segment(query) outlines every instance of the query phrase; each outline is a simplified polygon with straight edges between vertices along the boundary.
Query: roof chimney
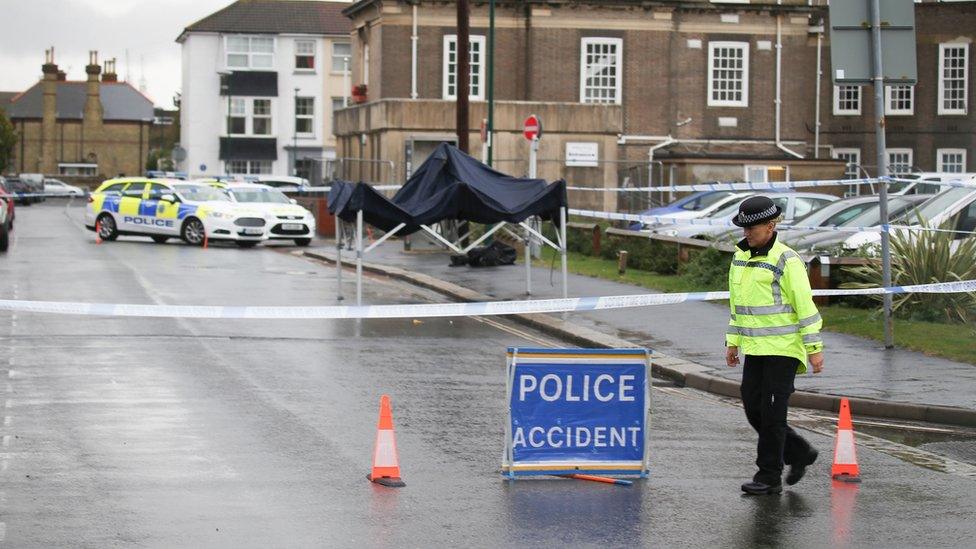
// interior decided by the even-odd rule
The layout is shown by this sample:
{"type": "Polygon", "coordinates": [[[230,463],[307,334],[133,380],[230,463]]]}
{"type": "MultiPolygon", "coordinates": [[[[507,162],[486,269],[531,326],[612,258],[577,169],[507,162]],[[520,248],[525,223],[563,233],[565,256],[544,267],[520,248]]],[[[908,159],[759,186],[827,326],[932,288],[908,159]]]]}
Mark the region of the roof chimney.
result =
{"type": "Polygon", "coordinates": [[[99,76],[101,72],[101,67],[98,63],[98,55],[97,51],[89,51],[89,63],[86,67],[86,72],[88,76],[86,95],[86,100],[83,117],[86,132],[90,128],[98,127],[102,124],[103,108],[100,99],[100,87],[99,76]]]}
{"type": "Polygon", "coordinates": [[[89,82],[97,82],[101,71],[101,67],[98,63],[98,52],[93,50],[89,52],[89,63],[86,67],[86,74],[87,72],[89,82]]]}
{"type": "Polygon", "coordinates": [[[104,71],[101,79],[103,83],[110,82],[117,82],[118,80],[116,70],[116,58],[104,61],[104,71]]]}
{"type": "Polygon", "coordinates": [[[45,50],[45,61],[42,67],[42,71],[45,80],[57,80],[58,68],[54,61],[54,46],[45,50]]]}

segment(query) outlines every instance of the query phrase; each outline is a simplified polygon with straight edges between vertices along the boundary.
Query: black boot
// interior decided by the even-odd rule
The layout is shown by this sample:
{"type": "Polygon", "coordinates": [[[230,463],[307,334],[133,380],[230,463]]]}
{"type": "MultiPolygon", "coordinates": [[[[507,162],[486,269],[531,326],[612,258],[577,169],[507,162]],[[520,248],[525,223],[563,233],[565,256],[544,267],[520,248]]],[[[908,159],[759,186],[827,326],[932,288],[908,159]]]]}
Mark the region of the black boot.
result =
{"type": "Polygon", "coordinates": [[[778,494],[782,492],[782,484],[778,484],[772,485],[757,481],[753,481],[743,484],[741,487],[742,491],[750,495],[765,495],[778,494]]]}
{"type": "Polygon", "coordinates": [[[811,452],[803,462],[791,464],[786,480],[786,483],[792,486],[802,479],[805,474],[807,467],[815,462],[818,456],[817,450],[811,448],[811,452]]]}

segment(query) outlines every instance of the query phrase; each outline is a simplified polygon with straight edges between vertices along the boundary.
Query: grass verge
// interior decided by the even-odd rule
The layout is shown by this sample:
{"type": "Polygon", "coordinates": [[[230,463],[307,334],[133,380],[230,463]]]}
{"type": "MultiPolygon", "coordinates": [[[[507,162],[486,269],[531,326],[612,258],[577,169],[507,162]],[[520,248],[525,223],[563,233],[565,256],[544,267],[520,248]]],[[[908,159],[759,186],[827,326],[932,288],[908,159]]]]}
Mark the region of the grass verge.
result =
{"type": "MultiPolygon", "coordinates": [[[[896,319],[894,323],[895,345],[926,354],[964,362],[976,365],[976,326],[896,319]]],[[[676,275],[664,275],[631,269],[621,276],[618,272],[616,261],[569,252],[568,257],[568,269],[571,273],[614,281],[671,293],[679,292],[718,291],[728,288],[696,288],[683,277],[676,275]]],[[[881,342],[883,338],[883,324],[877,311],[850,307],[842,305],[819,306],[827,330],[863,337],[881,342]]],[[[558,256],[554,250],[544,249],[542,258],[536,263],[548,267],[555,257],[558,266],[558,256]]]]}

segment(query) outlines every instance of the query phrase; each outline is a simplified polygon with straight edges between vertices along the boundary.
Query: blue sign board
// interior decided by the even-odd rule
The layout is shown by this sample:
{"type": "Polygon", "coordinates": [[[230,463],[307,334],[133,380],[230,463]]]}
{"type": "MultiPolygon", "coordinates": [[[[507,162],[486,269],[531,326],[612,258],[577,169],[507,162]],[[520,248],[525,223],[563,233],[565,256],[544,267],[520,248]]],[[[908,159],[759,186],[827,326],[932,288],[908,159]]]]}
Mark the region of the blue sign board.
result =
{"type": "Polygon", "coordinates": [[[645,475],[646,469],[650,375],[648,352],[644,349],[526,349],[510,348],[509,353],[509,422],[506,426],[506,452],[503,467],[509,475],[587,473],[645,475]]]}

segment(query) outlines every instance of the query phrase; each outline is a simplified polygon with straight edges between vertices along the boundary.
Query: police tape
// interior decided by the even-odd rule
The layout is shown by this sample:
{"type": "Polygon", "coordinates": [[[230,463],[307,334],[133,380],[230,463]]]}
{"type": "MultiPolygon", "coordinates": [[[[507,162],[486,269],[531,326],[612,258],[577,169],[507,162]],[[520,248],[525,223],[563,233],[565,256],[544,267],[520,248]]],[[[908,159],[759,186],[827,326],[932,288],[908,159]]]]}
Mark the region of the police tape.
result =
{"type": "MultiPolygon", "coordinates": [[[[630,221],[644,223],[655,223],[661,226],[668,225],[709,226],[727,227],[731,229],[740,229],[728,219],[694,218],[678,218],[663,216],[615,213],[589,210],[569,209],[568,213],[575,216],[620,221],[630,221]]],[[[966,231],[951,229],[944,229],[915,225],[903,225],[893,224],[873,226],[844,226],[828,225],[816,226],[798,225],[782,223],[776,226],[781,230],[804,230],[849,233],[872,232],[880,233],[886,226],[889,231],[896,230],[944,232],[959,234],[976,234],[976,231],[966,231]]]]}
{"type": "MultiPolygon", "coordinates": [[[[325,319],[374,319],[484,316],[592,311],[679,304],[686,302],[710,301],[729,299],[728,291],[660,294],[645,294],[552,299],[435,304],[372,305],[356,306],[199,306],[120,304],[12,300],[0,300],[0,310],[15,312],[71,315],[203,319],[300,320],[325,319]]],[[[813,296],[840,296],[918,293],[935,294],[976,292],[976,280],[881,288],[813,290],[813,296]]]]}
{"type": "Polygon", "coordinates": [[[7,198],[11,198],[17,200],[24,198],[34,198],[38,197],[51,198],[82,198],[91,194],[86,192],[81,194],[77,193],[15,193],[6,195],[7,198]]]}
{"type": "Polygon", "coordinates": [[[894,183],[921,183],[939,186],[969,188],[976,189],[976,180],[926,181],[911,179],[886,177],[884,178],[872,178],[829,180],[815,180],[759,183],[755,182],[713,183],[687,184],[672,186],[637,187],[621,188],[606,188],[598,186],[590,187],[568,186],[567,190],[595,192],[689,192],[712,191],[748,191],[785,190],[801,188],[872,185],[877,185],[883,182],[894,183]]]}

